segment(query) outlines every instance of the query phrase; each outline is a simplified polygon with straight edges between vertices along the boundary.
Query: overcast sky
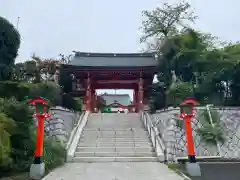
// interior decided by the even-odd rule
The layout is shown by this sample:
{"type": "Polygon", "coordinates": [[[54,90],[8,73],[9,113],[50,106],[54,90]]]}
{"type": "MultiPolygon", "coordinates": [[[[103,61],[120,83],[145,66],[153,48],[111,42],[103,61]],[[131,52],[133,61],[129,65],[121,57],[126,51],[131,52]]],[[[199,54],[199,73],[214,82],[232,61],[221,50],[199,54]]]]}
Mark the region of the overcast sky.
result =
{"type": "MultiPolygon", "coordinates": [[[[139,43],[140,34],[138,28],[140,27],[142,19],[141,11],[146,9],[150,10],[162,4],[164,0],[72,0],[0,0],[0,15],[6,18],[16,25],[18,16],[20,17],[19,26],[18,25],[22,40],[18,58],[17,61],[23,61],[29,59],[33,53],[42,57],[50,58],[51,57],[57,57],[58,53],[69,54],[72,50],[92,52],[114,52],[118,53],[125,52],[138,52],[142,47],[139,43]]],[[[240,22],[238,19],[240,15],[239,9],[240,5],[240,0],[189,0],[199,17],[195,26],[199,29],[205,32],[209,32],[223,40],[231,41],[236,41],[240,39],[240,22]]]]}

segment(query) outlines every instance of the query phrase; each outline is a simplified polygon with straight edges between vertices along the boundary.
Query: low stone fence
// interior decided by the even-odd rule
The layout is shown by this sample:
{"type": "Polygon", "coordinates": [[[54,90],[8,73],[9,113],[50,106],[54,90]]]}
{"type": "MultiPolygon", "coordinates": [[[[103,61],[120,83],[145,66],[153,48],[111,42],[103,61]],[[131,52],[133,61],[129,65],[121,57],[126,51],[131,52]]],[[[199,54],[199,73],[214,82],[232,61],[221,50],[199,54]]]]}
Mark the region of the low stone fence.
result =
{"type": "MultiPolygon", "coordinates": [[[[201,119],[203,115],[203,111],[205,107],[197,107],[197,115],[192,121],[192,125],[194,140],[196,151],[196,156],[220,156],[226,158],[236,158],[240,159],[240,107],[211,107],[211,110],[217,110],[218,114],[219,114],[220,122],[224,130],[226,136],[226,140],[224,144],[218,143],[215,145],[206,144],[205,142],[201,141],[201,137],[197,132],[199,128],[203,126],[201,119]]],[[[178,117],[180,110],[179,108],[171,108],[159,111],[151,115],[152,123],[157,126],[163,140],[167,149],[168,156],[169,160],[173,160],[179,157],[187,156],[186,147],[186,141],[185,128],[180,126],[178,122],[181,122],[178,117]]]]}

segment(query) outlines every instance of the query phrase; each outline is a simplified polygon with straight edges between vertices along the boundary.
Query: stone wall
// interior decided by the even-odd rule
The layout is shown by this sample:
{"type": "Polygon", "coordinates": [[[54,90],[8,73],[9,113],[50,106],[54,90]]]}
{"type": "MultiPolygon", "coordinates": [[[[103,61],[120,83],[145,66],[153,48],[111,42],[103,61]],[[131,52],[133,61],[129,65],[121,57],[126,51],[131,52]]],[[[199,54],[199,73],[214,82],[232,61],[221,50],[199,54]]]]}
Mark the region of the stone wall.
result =
{"type": "MultiPolygon", "coordinates": [[[[226,137],[227,141],[223,144],[219,144],[219,142],[217,146],[207,144],[200,140],[200,136],[196,133],[198,128],[202,127],[200,120],[201,116],[202,116],[201,112],[206,107],[199,107],[197,115],[192,121],[192,125],[195,147],[197,156],[221,156],[227,158],[240,158],[240,107],[232,107],[216,108],[218,107],[211,108],[218,111],[220,116],[221,123],[226,133],[226,137]]],[[[185,127],[180,125],[176,122],[181,122],[178,117],[180,110],[179,108],[170,108],[165,110],[159,111],[151,115],[152,121],[158,128],[161,134],[163,140],[167,149],[167,152],[169,160],[173,160],[177,157],[187,156],[186,148],[186,144],[185,127]]]]}
{"type": "Polygon", "coordinates": [[[79,120],[80,114],[61,107],[55,107],[50,109],[51,117],[46,121],[45,122],[45,133],[47,136],[51,136],[56,138],[64,144],[67,142],[70,136],[70,134],[72,130],[79,120]]]}

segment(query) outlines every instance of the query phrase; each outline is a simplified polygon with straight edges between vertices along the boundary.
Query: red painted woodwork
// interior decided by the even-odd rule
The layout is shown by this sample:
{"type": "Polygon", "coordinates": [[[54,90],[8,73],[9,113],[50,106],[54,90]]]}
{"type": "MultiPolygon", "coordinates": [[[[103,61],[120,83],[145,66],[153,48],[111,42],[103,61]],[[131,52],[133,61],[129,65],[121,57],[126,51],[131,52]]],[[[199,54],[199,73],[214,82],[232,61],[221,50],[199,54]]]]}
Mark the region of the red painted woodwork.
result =
{"type": "Polygon", "coordinates": [[[139,83],[139,93],[138,91],[139,95],[139,100],[138,101],[139,105],[138,106],[140,111],[143,110],[143,80],[144,79],[140,78],[139,83]]]}
{"type": "MultiPolygon", "coordinates": [[[[130,89],[134,90],[133,100],[133,104],[131,109],[135,109],[139,111],[143,110],[144,99],[148,99],[144,96],[145,92],[149,91],[152,84],[153,77],[156,70],[156,66],[146,67],[126,67],[122,68],[122,67],[117,68],[113,67],[90,67],[92,68],[67,65],[63,67],[63,71],[69,73],[74,74],[77,80],[77,89],[81,89],[82,92],[85,92],[85,97],[84,101],[85,103],[85,107],[87,111],[93,111],[97,106],[96,96],[95,89],[130,89]]],[[[132,110],[129,109],[130,113],[132,110]]],[[[78,93],[72,93],[77,94],[78,93]]]]}
{"type": "Polygon", "coordinates": [[[92,95],[92,111],[95,112],[95,110],[97,107],[97,95],[95,90],[93,90],[92,95]]]}
{"type": "Polygon", "coordinates": [[[43,153],[44,136],[44,122],[45,118],[43,114],[42,116],[38,116],[38,127],[37,131],[36,146],[35,157],[42,157],[43,153]]]}
{"type": "Polygon", "coordinates": [[[92,97],[91,99],[92,94],[91,85],[91,79],[89,74],[87,79],[87,83],[86,87],[87,85],[86,96],[86,111],[91,111],[92,110],[91,105],[91,101],[92,97]]]}
{"type": "Polygon", "coordinates": [[[137,80],[99,80],[95,81],[95,84],[134,84],[132,83],[138,84],[139,81],[137,80]]]}
{"type": "Polygon", "coordinates": [[[138,113],[139,110],[138,104],[139,105],[138,103],[139,99],[139,94],[137,89],[135,89],[135,102],[136,110],[138,113]]]}

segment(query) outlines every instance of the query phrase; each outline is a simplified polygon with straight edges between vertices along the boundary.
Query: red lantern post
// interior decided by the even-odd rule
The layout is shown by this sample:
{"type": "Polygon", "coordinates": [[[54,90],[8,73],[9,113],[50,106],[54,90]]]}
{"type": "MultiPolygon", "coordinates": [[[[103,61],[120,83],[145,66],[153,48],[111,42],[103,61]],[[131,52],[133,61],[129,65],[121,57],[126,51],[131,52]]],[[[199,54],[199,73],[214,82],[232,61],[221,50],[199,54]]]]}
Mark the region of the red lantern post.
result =
{"type": "Polygon", "coordinates": [[[193,137],[191,124],[191,120],[195,115],[195,109],[194,109],[197,104],[198,106],[198,103],[192,98],[188,98],[180,105],[181,111],[180,117],[184,120],[185,124],[186,138],[187,149],[189,162],[194,163],[192,162],[196,162],[194,142],[193,137]]]}
{"type": "Polygon", "coordinates": [[[37,120],[37,131],[36,146],[34,162],[30,170],[30,177],[31,175],[33,179],[39,179],[44,175],[45,169],[44,163],[42,162],[41,158],[43,154],[44,135],[44,123],[45,119],[50,117],[50,114],[48,113],[49,107],[49,102],[45,98],[39,97],[31,100],[27,103],[33,106],[35,111],[34,116],[37,120]]]}
{"type": "Polygon", "coordinates": [[[180,116],[185,122],[186,141],[187,146],[188,160],[189,162],[186,163],[186,169],[189,175],[193,177],[196,176],[201,176],[201,170],[199,165],[196,160],[196,157],[194,143],[192,130],[191,123],[191,119],[196,115],[196,111],[195,106],[198,105],[197,101],[194,100],[196,99],[190,98],[189,98],[185,100],[180,106],[181,113],[180,116]]]}

